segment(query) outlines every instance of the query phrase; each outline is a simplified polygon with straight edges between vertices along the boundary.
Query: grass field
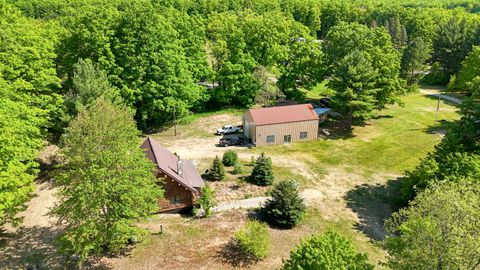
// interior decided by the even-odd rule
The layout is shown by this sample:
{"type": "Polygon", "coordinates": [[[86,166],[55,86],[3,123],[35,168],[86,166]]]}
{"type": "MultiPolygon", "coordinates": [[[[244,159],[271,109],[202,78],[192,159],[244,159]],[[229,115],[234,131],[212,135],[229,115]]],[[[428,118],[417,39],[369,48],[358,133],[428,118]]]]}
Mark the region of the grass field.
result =
{"type": "MultiPolygon", "coordinates": [[[[401,177],[405,170],[412,169],[441,139],[442,131],[449,122],[458,118],[455,107],[443,103],[437,116],[436,111],[437,101],[421,94],[411,94],[402,98],[404,106],[393,105],[378,113],[378,117],[354,129],[352,134],[309,142],[256,148],[236,148],[242,161],[247,163],[252,155],[256,156],[262,152],[272,157],[276,180],[295,179],[301,183],[301,189],[318,193],[320,198],[309,208],[301,225],[291,230],[269,229],[273,240],[270,255],[265,260],[253,265],[240,265],[240,267],[255,269],[273,269],[279,267],[290,251],[301,238],[316,233],[333,229],[351,239],[358,250],[368,254],[371,261],[380,269],[385,269],[381,264],[386,255],[376,241],[384,237],[383,223],[395,208],[394,203],[401,177]]],[[[166,269],[213,269],[229,269],[239,267],[238,262],[232,261],[226,249],[233,233],[246,221],[247,215],[245,209],[217,214],[209,219],[193,220],[178,216],[162,217],[149,222],[145,226],[156,229],[162,223],[167,231],[162,235],[152,235],[127,257],[106,260],[117,269],[144,269],[161,266],[166,269]]],[[[212,128],[226,121],[240,120],[238,110],[195,118],[178,127],[182,134],[173,138],[168,131],[153,136],[187,158],[199,159],[199,168],[203,170],[208,167],[214,155],[221,155],[225,149],[212,146],[217,139],[211,135],[212,128]]],[[[227,174],[227,181],[215,184],[220,192],[225,192],[227,186],[238,181],[238,176],[227,174]]],[[[246,191],[244,195],[258,196],[264,194],[264,189],[252,189],[251,194],[246,191]]],[[[251,168],[246,167],[246,175],[251,168]]]]}

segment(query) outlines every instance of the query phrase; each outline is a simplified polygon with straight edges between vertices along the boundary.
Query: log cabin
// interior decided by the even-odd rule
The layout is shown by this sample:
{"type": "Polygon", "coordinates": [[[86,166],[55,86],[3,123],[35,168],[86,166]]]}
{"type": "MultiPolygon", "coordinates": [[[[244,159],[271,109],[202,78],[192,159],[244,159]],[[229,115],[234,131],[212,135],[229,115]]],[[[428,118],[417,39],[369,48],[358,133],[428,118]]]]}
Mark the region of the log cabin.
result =
{"type": "Polygon", "coordinates": [[[155,140],[148,136],[147,139],[142,143],[141,148],[145,150],[146,155],[156,166],[154,173],[156,177],[162,179],[161,183],[164,189],[164,198],[159,198],[158,202],[159,208],[159,212],[176,212],[191,208],[196,202],[201,195],[200,191],[205,184],[194,165],[190,160],[183,160],[162,146],[155,140]]]}

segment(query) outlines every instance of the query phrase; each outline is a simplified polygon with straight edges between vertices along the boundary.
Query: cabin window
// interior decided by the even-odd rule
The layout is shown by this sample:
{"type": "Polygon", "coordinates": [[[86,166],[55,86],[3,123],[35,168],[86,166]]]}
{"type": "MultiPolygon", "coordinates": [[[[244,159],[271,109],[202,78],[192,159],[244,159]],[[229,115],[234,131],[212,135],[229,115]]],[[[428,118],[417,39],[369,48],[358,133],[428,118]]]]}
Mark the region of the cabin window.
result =
{"type": "Polygon", "coordinates": [[[307,139],[308,134],[305,130],[305,132],[300,132],[300,139],[307,139]]]}
{"type": "Polygon", "coordinates": [[[268,135],[266,139],[267,143],[273,143],[275,140],[275,136],[273,135],[268,135]]]}
{"type": "Polygon", "coordinates": [[[181,204],[181,197],[178,193],[176,196],[175,194],[172,198],[171,196],[171,204],[181,204]]]}
{"type": "Polygon", "coordinates": [[[284,135],[284,143],[290,143],[291,141],[291,135],[284,135]]]}

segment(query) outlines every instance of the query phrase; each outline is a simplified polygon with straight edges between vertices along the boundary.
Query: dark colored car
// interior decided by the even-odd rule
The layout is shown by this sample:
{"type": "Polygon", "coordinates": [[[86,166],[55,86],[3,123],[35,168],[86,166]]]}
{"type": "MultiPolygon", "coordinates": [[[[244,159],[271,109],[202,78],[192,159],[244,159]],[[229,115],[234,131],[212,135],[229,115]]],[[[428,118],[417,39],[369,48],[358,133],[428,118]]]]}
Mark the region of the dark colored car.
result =
{"type": "Polygon", "coordinates": [[[245,140],[242,138],[235,136],[230,136],[232,137],[228,137],[220,139],[219,143],[220,145],[225,147],[229,146],[238,145],[243,145],[245,144],[245,140]]]}
{"type": "Polygon", "coordinates": [[[325,107],[330,107],[331,103],[331,99],[329,98],[321,98],[319,101],[321,105],[323,105],[325,107]]]}

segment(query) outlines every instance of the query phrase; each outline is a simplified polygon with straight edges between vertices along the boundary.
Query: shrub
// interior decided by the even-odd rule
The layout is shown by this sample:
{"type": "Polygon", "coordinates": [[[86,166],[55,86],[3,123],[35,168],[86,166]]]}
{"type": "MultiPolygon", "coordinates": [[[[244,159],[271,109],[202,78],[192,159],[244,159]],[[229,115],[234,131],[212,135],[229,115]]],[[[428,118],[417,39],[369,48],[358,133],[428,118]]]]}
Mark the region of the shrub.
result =
{"type": "Polygon", "coordinates": [[[373,265],[369,264],[367,255],[356,252],[352,244],[349,240],[335,232],[330,231],[323,234],[314,236],[303,241],[290,252],[290,257],[285,263],[282,268],[283,270],[304,269],[314,269],[318,270],[341,269],[374,270],[373,265]]]}
{"type": "Polygon", "coordinates": [[[267,201],[264,208],[261,211],[265,219],[272,224],[280,227],[291,228],[297,225],[297,224],[303,217],[305,209],[305,205],[303,199],[299,196],[298,185],[295,181],[291,180],[289,181],[283,181],[277,184],[270,193],[272,198],[267,201]]]}
{"type": "Polygon", "coordinates": [[[235,240],[240,250],[245,257],[256,260],[266,258],[268,254],[269,250],[270,242],[270,237],[267,225],[263,223],[256,220],[247,221],[246,225],[242,229],[235,233],[235,240]]]}
{"type": "Polygon", "coordinates": [[[272,163],[270,158],[265,156],[263,152],[256,160],[254,167],[250,176],[250,181],[255,184],[261,186],[265,186],[272,185],[274,180],[274,177],[272,169],[272,163]]]}
{"type": "Polygon", "coordinates": [[[212,163],[211,167],[210,168],[206,173],[207,179],[215,181],[220,181],[224,179],[225,175],[225,170],[223,165],[218,156],[216,156],[212,163]]]}
{"type": "Polygon", "coordinates": [[[242,174],[243,172],[243,168],[241,164],[242,163],[236,162],[234,165],[233,174],[238,175],[238,174],[242,174]]]}
{"type": "Polygon", "coordinates": [[[199,205],[201,206],[204,211],[205,215],[205,217],[209,217],[212,213],[211,209],[216,206],[216,201],[215,197],[216,195],[215,190],[211,189],[209,185],[205,185],[201,190],[201,196],[198,201],[199,205]]]}
{"type": "Polygon", "coordinates": [[[231,166],[235,165],[236,162],[237,164],[238,158],[238,154],[233,150],[227,150],[223,155],[222,161],[223,165],[227,166],[231,166]]]}

